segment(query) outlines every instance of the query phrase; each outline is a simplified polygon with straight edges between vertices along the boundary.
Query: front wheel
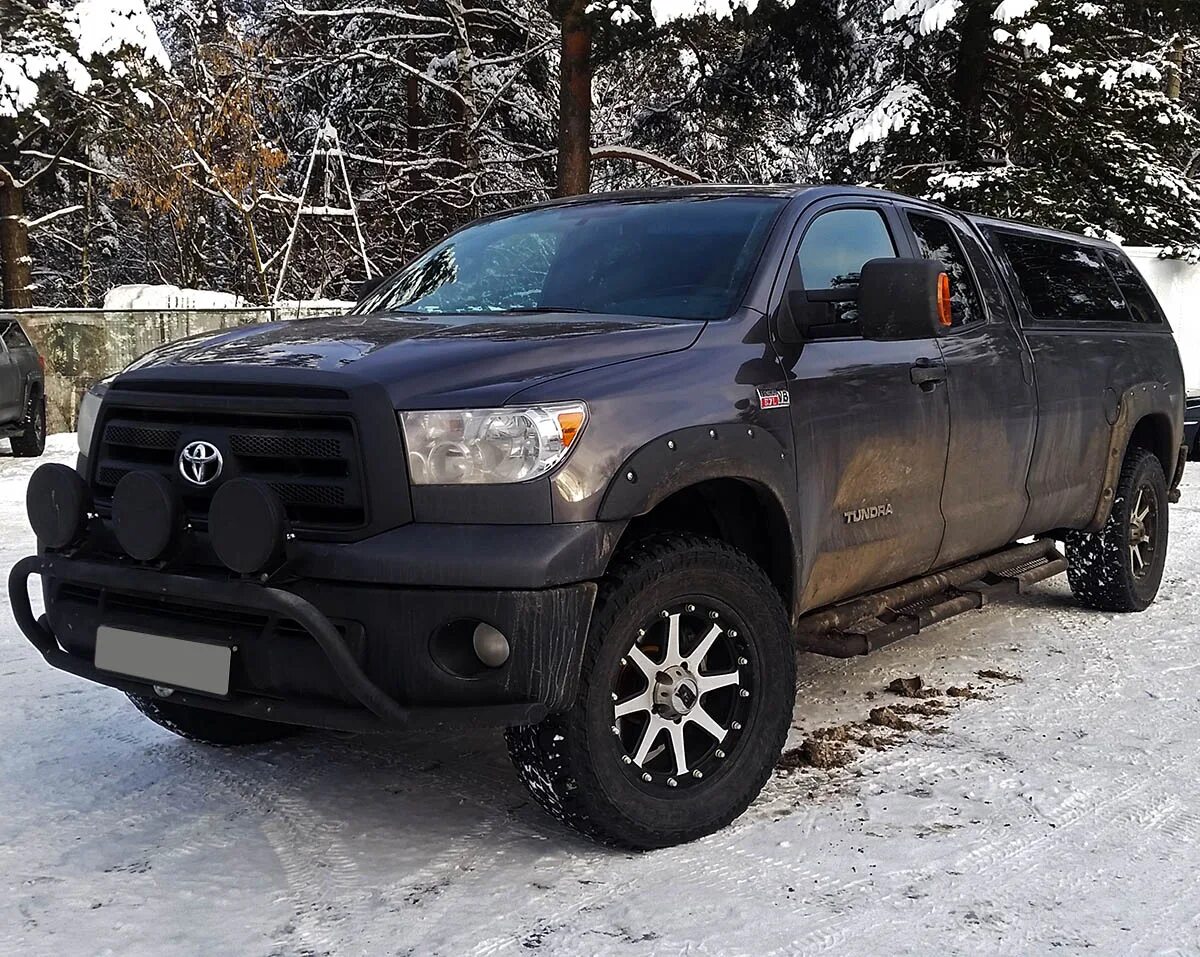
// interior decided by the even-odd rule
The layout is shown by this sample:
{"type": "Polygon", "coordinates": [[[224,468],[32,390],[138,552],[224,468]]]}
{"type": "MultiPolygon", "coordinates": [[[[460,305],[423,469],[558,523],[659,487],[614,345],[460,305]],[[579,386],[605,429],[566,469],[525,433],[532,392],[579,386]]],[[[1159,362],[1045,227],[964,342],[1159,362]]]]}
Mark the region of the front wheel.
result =
{"type": "Polygon", "coordinates": [[[1145,610],[1156,597],[1163,575],[1168,538],[1168,494],[1162,465],[1155,454],[1141,448],[1133,448],[1127,453],[1120,475],[1113,506],[1105,526],[1097,533],[1071,532],[1066,539],[1069,584],[1074,595],[1085,606],[1101,610],[1123,612],[1145,610]]]}
{"type": "Polygon", "coordinates": [[[508,729],[505,740],[520,777],[543,808],[558,819],[601,842],[645,850],[691,841],[721,828],[742,813],[763,787],[777,760],[790,725],[795,696],[795,654],[781,597],[761,568],[742,553],[717,540],[676,533],[644,539],[619,558],[601,584],[586,648],[577,698],[570,710],[535,725],[508,729]]]}

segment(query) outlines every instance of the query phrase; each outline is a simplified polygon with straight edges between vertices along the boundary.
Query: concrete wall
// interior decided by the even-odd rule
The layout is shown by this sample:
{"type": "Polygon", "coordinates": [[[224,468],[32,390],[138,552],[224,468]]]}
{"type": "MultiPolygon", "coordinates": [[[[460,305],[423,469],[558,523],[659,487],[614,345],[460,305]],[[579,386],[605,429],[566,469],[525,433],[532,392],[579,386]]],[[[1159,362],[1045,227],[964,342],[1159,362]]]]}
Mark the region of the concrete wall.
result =
{"type": "Polygon", "coordinates": [[[80,399],[89,385],[126,367],[131,361],[158,345],[188,336],[262,322],[331,314],[328,305],[316,309],[292,308],[275,310],[268,308],[223,309],[115,310],[91,309],[67,310],[36,309],[0,312],[0,319],[15,318],[22,324],[46,361],[47,403],[49,432],[73,431],[80,399]]]}

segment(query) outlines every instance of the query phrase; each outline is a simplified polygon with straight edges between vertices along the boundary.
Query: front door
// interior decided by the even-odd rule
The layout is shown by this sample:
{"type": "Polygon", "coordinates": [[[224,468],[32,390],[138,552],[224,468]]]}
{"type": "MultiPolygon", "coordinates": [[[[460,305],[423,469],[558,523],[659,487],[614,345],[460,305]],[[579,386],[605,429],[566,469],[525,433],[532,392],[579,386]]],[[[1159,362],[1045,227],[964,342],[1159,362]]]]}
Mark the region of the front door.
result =
{"type": "Polygon", "coordinates": [[[938,342],[947,371],[947,394],[950,405],[950,444],[941,503],[947,529],[936,561],[939,568],[1005,545],[1016,539],[1029,505],[1026,482],[1037,429],[1037,400],[1031,355],[1017,328],[1006,294],[978,240],[961,223],[930,209],[901,206],[902,217],[921,256],[941,261],[951,279],[953,326],[938,342]]]}
{"type": "MultiPolygon", "coordinates": [[[[949,434],[949,413],[945,381],[912,381],[930,378],[913,372],[941,368],[937,341],[871,342],[856,334],[853,302],[831,302],[829,318],[846,323],[845,337],[830,329],[797,347],[782,347],[782,357],[789,374],[805,579],[802,607],[809,609],[923,573],[935,564],[945,528],[940,506],[949,434]]],[[[801,221],[788,285],[807,292],[841,290],[856,284],[864,262],[908,249],[896,209],[889,203],[857,200],[824,203],[801,221]]]]}

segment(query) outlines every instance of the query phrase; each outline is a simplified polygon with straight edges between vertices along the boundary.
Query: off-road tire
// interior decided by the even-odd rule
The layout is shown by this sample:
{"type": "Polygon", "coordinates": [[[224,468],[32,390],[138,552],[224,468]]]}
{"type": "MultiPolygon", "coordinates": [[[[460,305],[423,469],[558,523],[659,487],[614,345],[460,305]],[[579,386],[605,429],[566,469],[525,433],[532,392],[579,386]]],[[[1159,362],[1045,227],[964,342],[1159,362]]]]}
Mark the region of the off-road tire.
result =
{"type": "Polygon", "coordinates": [[[1127,452],[1118,481],[1111,513],[1104,527],[1097,533],[1077,531],[1069,533],[1065,541],[1068,564],[1068,580],[1073,594],[1083,606],[1100,610],[1118,612],[1142,611],[1153,602],[1161,582],[1168,540],[1168,495],[1165,476],[1160,461],[1151,451],[1135,446],[1127,452]],[[1134,571],[1135,560],[1132,554],[1132,513],[1140,490],[1144,501],[1151,500],[1154,511],[1153,549],[1144,568],[1134,571]]]}
{"type": "Polygon", "coordinates": [[[510,756],[522,781],[547,813],[600,843],[642,850],[681,844],[721,829],[741,814],[761,791],[777,761],[790,725],[795,699],[795,650],[781,596],[763,570],[744,554],[721,541],[683,533],[665,533],[642,539],[617,556],[600,586],[585,650],[576,702],[567,712],[550,716],[537,725],[509,728],[505,734],[510,756]],[[613,684],[640,624],[673,603],[706,599],[729,609],[729,617],[744,624],[746,680],[753,690],[741,699],[748,711],[727,756],[719,752],[720,768],[702,781],[686,780],[687,787],[648,789],[622,755],[621,738],[614,736],[613,684]]]}
{"type": "Polygon", "coordinates": [[[23,433],[10,439],[12,452],[15,457],[39,457],[44,453],[46,441],[46,412],[44,396],[36,395],[30,399],[30,405],[25,418],[25,429],[23,433]]]}
{"type": "Polygon", "coordinates": [[[135,694],[127,694],[129,698],[139,711],[156,724],[186,739],[217,747],[231,747],[265,743],[290,737],[303,731],[300,727],[197,708],[135,694]]]}

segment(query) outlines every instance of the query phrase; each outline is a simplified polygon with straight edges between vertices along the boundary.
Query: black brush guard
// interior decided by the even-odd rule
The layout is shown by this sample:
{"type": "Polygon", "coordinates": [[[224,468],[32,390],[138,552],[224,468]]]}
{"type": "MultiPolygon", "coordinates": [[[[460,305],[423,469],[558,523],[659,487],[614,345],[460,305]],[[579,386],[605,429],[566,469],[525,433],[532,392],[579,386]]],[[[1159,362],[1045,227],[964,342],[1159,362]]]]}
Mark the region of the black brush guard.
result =
{"type": "Polygon", "coordinates": [[[45,616],[36,618],[29,599],[28,579],[32,575],[123,591],[254,610],[283,617],[297,623],[316,641],[342,685],[364,708],[360,709],[305,701],[288,701],[241,694],[225,699],[174,689],[170,702],[278,722],[351,731],[385,731],[413,728],[522,725],[536,723],[547,715],[546,706],[535,702],[454,707],[406,707],[379,688],[361,668],[339,632],[324,614],[308,601],[288,591],[247,580],[220,580],[81,560],[51,553],[22,559],[9,572],[9,596],[14,617],[22,632],[53,667],[134,694],[147,695],[149,683],[100,671],[89,661],[61,650],[45,616]]]}

